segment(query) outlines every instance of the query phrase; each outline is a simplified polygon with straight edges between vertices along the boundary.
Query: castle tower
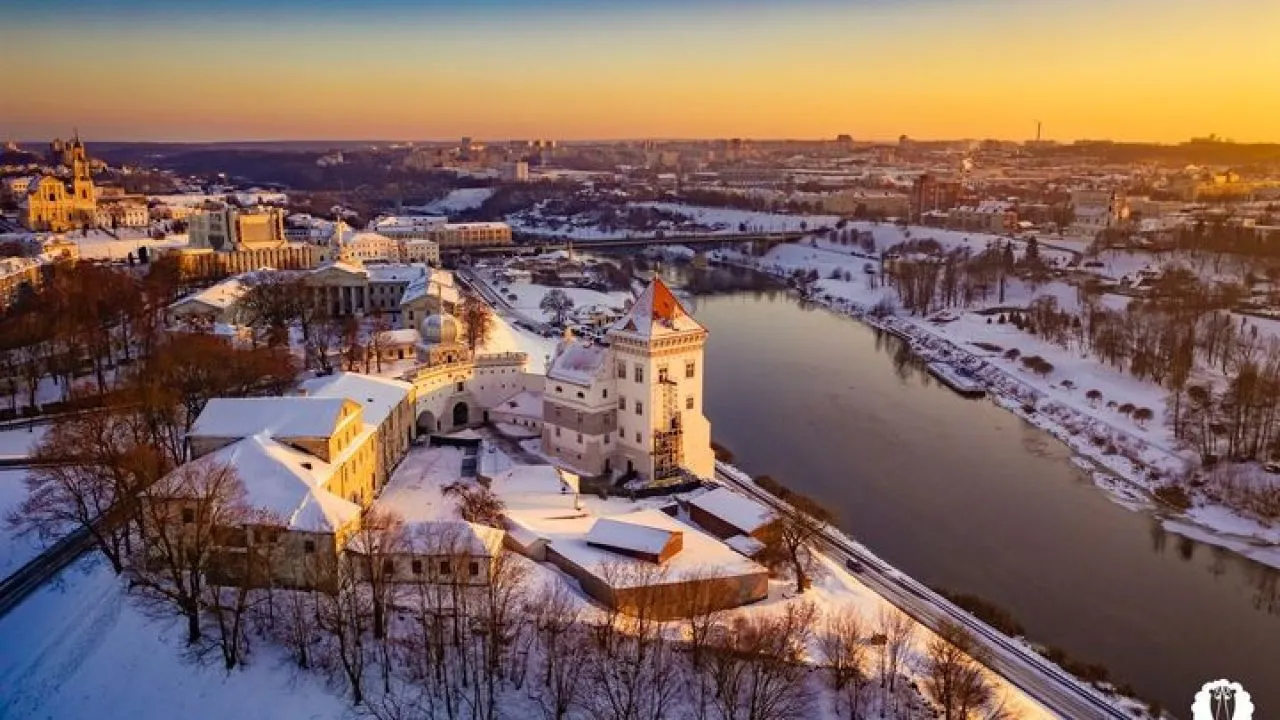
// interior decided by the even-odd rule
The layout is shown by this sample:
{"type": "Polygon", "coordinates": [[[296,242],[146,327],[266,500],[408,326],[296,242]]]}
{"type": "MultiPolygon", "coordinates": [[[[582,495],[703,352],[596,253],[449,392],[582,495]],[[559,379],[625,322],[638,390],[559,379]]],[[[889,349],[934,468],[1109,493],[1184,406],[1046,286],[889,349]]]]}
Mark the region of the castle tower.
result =
{"type": "Polygon", "coordinates": [[[714,455],[710,446],[710,424],[702,413],[705,330],[686,310],[662,280],[656,277],[627,313],[610,328],[607,335],[613,355],[617,396],[631,401],[618,414],[619,435],[616,450],[619,470],[632,469],[650,483],[679,482],[682,469],[707,479],[714,476],[714,455]]]}

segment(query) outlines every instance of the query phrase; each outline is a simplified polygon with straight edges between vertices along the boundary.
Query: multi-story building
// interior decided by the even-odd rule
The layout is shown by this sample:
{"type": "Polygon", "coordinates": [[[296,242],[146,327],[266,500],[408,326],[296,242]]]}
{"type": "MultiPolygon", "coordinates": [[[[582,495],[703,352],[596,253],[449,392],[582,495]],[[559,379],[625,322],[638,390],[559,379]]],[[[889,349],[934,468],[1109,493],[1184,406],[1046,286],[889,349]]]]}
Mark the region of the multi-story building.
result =
{"type": "Polygon", "coordinates": [[[365,266],[357,261],[337,261],[324,264],[310,273],[306,282],[312,287],[315,301],[334,316],[382,314],[389,316],[392,326],[401,322],[402,302],[409,288],[428,276],[429,268],[425,265],[410,265],[394,264],[365,266]]]}
{"type": "Polygon", "coordinates": [[[207,248],[181,248],[168,251],[176,254],[184,274],[192,278],[215,278],[268,268],[280,270],[310,270],[319,266],[323,255],[323,248],[314,245],[299,243],[288,243],[281,246],[220,252],[207,248]]]}
{"type": "Polygon", "coordinates": [[[508,182],[528,182],[530,178],[529,173],[529,166],[528,162],[522,160],[503,164],[501,171],[501,179],[508,182]]]}
{"type": "Polygon", "coordinates": [[[963,186],[958,182],[954,181],[942,180],[931,174],[924,174],[914,179],[910,196],[910,211],[912,220],[918,221],[924,213],[932,211],[947,211],[958,205],[963,194],[963,186]]]}
{"type": "Polygon", "coordinates": [[[480,245],[511,245],[512,233],[509,224],[498,222],[463,223],[449,223],[446,218],[435,216],[396,216],[381,218],[371,225],[371,230],[388,237],[406,240],[420,239],[435,242],[440,249],[462,248],[480,245]]]}
{"type": "Polygon", "coordinates": [[[946,222],[951,228],[997,234],[1012,232],[1017,226],[1018,216],[1013,204],[1002,201],[984,201],[975,206],[962,206],[949,211],[946,222]]]}
{"type": "Polygon", "coordinates": [[[8,307],[22,292],[36,288],[41,284],[42,276],[42,263],[34,258],[14,257],[0,259],[0,308],[8,307]]]}
{"type": "Polygon", "coordinates": [[[26,195],[21,204],[21,222],[27,229],[59,232],[77,228],[96,226],[97,194],[91,177],[90,166],[84,145],[77,136],[67,147],[64,156],[71,171],[71,178],[69,182],[53,175],[46,175],[28,181],[26,195]]]}
{"type": "Polygon", "coordinates": [[[1092,237],[1098,233],[1116,226],[1128,217],[1128,208],[1125,198],[1117,192],[1109,190],[1090,190],[1083,189],[1071,191],[1071,201],[1073,216],[1071,231],[1075,234],[1092,237]]]}
{"type": "Polygon", "coordinates": [[[566,336],[549,363],[543,394],[542,451],[590,475],[626,474],[646,483],[661,483],[683,476],[682,470],[707,479],[714,473],[714,456],[710,447],[710,425],[702,412],[702,360],[707,331],[689,314],[661,280],[656,278],[638,299],[628,313],[613,324],[606,333],[607,346],[588,343],[566,336]]]}
{"type": "Polygon", "coordinates": [[[278,248],[287,245],[284,230],[284,212],[278,208],[262,206],[245,209],[235,208],[224,203],[212,202],[207,204],[203,210],[188,217],[189,247],[195,249],[209,249],[220,252],[227,252],[278,248]]]}

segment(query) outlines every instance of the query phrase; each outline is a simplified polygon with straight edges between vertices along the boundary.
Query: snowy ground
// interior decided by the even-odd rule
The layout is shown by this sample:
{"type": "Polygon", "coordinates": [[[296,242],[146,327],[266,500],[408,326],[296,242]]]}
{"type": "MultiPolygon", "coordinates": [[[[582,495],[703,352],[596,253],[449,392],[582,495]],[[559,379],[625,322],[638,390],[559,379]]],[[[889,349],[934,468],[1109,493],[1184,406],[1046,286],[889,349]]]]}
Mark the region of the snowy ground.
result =
{"type": "MultiPolygon", "coordinates": [[[[712,251],[710,259],[752,266],[783,277],[796,269],[816,269],[822,278],[817,285],[817,297],[830,307],[906,336],[920,356],[958,363],[987,384],[996,402],[1064,441],[1093,473],[1096,483],[1128,508],[1153,507],[1149,492],[1170,477],[1181,474],[1194,459],[1178,445],[1164,421],[1166,391],[1155,384],[1137,380],[1093,358],[1048,343],[988,316],[963,311],[957,321],[944,324],[902,314],[877,321],[863,314],[883,298],[896,299],[896,293],[865,271],[868,264],[878,272],[878,263],[858,254],[856,248],[820,242],[816,248],[807,243],[780,245],[759,259],[725,251],[712,251]],[[1015,347],[1023,358],[1037,354],[1053,365],[1053,371],[1042,377],[1002,354],[1015,347]],[[1116,409],[1126,403],[1153,411],[1154,419],[1141,425],[1116,409]],[[850,281],[829,279],[836,270],[849,272],[850,281]],[[1085,397],[1094,388],[1103,395],[1096,403],[1085,397]],[[977,346],[985,343],[999,350],[977,346]]],[[[1195,537],[1240,551],[1259,561],[1280,568],[1280,527],[1267,526],[1219,506],[1197,505],[1168,525],[1174,531],[1198,526],[1195,537]]],[[[1020,282],[1009,283],[1004,306],[1019,306],[1045,294],[1054,295],[1065,310],[1079,307],[1074,286],[1057,281],[1032,288],[1020,282]]],[[[885,232],[902,233],[898,227],[881,225],[876,244],[892,244],[893,238],[880,236],[885,232]]],[[[1103,298],[1104,305],[1119,309],[1127,303],[1126,297],[1110,295],[1103,298]]],[[[1106,265],[1107,273],[1146,266],[1147,260],[1127,266],[1106,265]]],[[[937,231],[914,227],[912,237],[925,237],[937,231]]],[[[1262,333],[1272,330],[1270,321],[1258,320],[1262,333]]]]}
{"type": "Polygon", "coordinates": [[[338,719],[351,716],[349,704],[310,674],[298,674],[284,657],[265,641],[256,642],[249,666],[226,673],[219,664],[198,667],[182,657],[182,630],[172,623],[153,621],[139,612],[124,592],[124,584],[97,555],[89,555],[0,619],[0,699],[0,716],[11,718],[131,718],[135,720],[182,718],[282,718],[338,719]]]}
{"type": "Polygon", "coordinates": [[[422,206],[407,206],[403,209],[431,214],[451,215],[480,207],[486,201],[497,191],[493,188],[464,188],[450,191],[445,197],[422,206]]]}
{"type": "Polygon", "coordinates": [[[19,536],[9,527],[8,518],[12,512],[16,512],[28,493],[24,481],[27,474],[26,470],[17,469],[13,470],[0,470],[0,580],[7,577],[43,551],[44,546],[40,540],[32,536],[19,536]]]}
{"type": "MultiPolygon", "coordinates": [[[[552,320],[553,315],[542,310],[539,306],[544,297],[553,288],[537,284],[516,282],[495,287],[495,291],[499,292],[519,313],[540,321],[552,320]]],[[[556,288],[565,292],[574,303],[574,308],[580,308],[592,305],[601,305],[618,309],[622,308],[624,301],[632,299],[629,292],[599,292],[594,290],[579,288],[556,288]]]]}
{"type": "Polygon", "coordinates": [[[0,430],[0,457],[15,458],[28,456],[36,443],[40,441],[48,430],[48,425],[34,425],[28,428],[21,428],[0,430]]]}
{"type": "Polygon", "coordinates": [[[64,237],[77,245],[82,259],[125,261],[130,253],[137,257],[139,248],[145,246],[152,252],[158,250],[182,247],[187,246],[188,240],[187,235],[170,235],[161,240],[156,240],[148,236],[144,231],[120,229],[116,234],[120,237],[115,238],[103,231],[90,231],[87,236],[76,233],[69,233],[64,237]]]}
{"type": "Polygon", "coordinates": [[[557,218],[565,224],[556,227],[540,224],[541,216],[537,209],[507,216],[506,220],[514,230],[531,234],[555,236],[581,240],[594,239],[612,239],[628,237],[653,237],[660,231],[669,234],[735,234],[744,232],[796,232],[805,229],[832,228],[840,218],[830,215],[801,215],[686,205],[674,203],[634,203],[634,207],[646,207],[674,213],[684,217],[688,227],[666,226],[645,230],[616,229],[607,231],[579,217],[557,218]]]}

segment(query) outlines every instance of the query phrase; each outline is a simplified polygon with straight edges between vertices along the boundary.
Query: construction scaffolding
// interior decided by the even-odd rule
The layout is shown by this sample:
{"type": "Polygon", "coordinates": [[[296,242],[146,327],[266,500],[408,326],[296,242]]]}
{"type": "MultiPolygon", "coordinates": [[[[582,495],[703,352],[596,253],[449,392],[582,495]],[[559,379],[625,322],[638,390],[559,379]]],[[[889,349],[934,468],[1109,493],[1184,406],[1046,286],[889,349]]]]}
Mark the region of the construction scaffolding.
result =
{"type": "Polygon", "coordinates": [[[653,457],[654,461],[653,482],[659,482],[666,479],[680,476],[683,462],[682,447],[682,428],[677,383],[668,379],[663,379],[659,381],[662,398],[662,411],[660,428],[654,432],[653,457]]]}

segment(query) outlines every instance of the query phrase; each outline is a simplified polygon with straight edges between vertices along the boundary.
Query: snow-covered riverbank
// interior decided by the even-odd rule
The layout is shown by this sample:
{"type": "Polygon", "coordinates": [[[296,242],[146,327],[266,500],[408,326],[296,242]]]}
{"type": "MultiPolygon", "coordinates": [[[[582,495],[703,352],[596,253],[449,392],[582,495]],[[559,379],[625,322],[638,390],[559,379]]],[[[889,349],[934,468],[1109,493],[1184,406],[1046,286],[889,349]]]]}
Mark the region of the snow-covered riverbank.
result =
{"type": "MultiPolygon", "coordinates": [[[[1197,496],[1191,509],[1180,513],[1155,499],[1153,491],[1188,472],[1193,455],[1179,447],[1164,422],[1165,393],[1158,385],[1134,379],[1089,357],[1061,349],[1004,323],[996,315],[965,312],[945,323],[922,317],[893,314],[877,316],[870,312],[880,301],[894,298],[894,291],[876,282],[874,262],[850,252],[798,244],[779,246],[761,258],[717,250],[708,256],[712,261],[752,268],[783,278],[798,270],[817,270],[823,279],[816,283],[810,301],[900,337],[925,361],[946,361],[986,384],[992,401],[1063,441],[1098,486],[1126,508],[1156,513],[1166,530],[1230,549],[1259,562],[1280,568],[1280,530],[1197,496]],[[1039,373],[1024,361],[1029,357],[1047,358],[1050,372],[1039,373]],[[1144,421],[1132,409],[1148,409],[1152,418],[1144,421]]],[[[1024,305],[1029,298],[1023,289],[1015,287],[1006,305],[1024,305]]],[[[1052,286],[1040,290],[1066,297],[1071,290],[1052,286]]]]}

